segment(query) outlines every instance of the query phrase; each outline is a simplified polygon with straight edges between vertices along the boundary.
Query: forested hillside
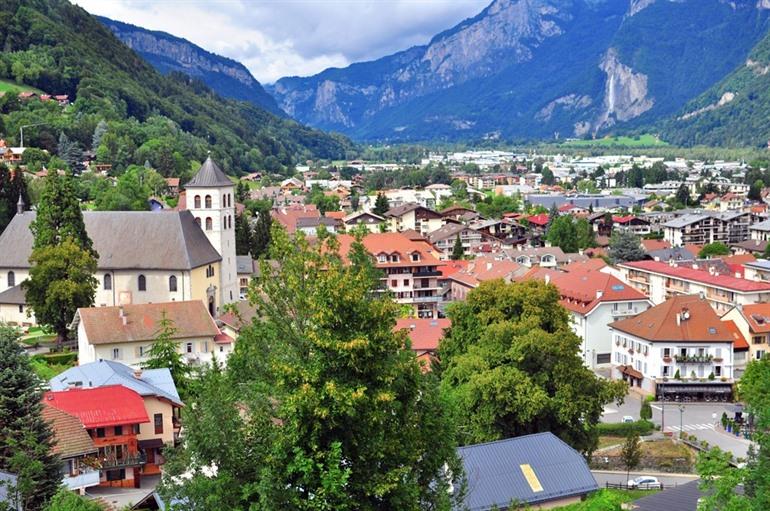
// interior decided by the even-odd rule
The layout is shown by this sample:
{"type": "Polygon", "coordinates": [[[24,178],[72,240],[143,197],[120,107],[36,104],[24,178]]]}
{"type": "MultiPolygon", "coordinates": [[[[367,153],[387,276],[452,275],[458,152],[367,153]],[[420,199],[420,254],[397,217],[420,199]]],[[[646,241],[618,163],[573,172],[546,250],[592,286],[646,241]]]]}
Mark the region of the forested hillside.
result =
{"type": "Polygon", "coordinates": [[[193,162],[203,160],[209,150],[231,174],[260,168],[278,172],[297,162],[310,158],[342,158],[351,145],[344,137],[330,135],[275,116],[249,103],[222,99],[201,82],[179,73],[164,76],[122,43],[104,26],[82,9],[64,0],[0,0],[0,39],[3,49],[0,59],[0,77],[53,94],[68,94],[73,104],[62,107],[54,101],[20,100],[14,93],[7,93],[0,100],[1,130],[11,144],[19,144],[19,128],[24,125],[36,125],[25,129],[25,146],[43,148],[56,155],[62,132],[79,150],[94,150],[98,161],[112,164],[116,171],[147,161],[164,175],[185,175],[193,162]]]}

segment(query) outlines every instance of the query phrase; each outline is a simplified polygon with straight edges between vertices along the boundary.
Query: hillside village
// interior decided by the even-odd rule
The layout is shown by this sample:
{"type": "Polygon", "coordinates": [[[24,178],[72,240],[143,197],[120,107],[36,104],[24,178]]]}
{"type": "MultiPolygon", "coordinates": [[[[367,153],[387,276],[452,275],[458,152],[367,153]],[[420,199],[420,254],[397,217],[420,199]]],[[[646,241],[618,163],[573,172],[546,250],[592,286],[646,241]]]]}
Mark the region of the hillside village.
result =
{"type": "MultiPolygon", "coordinates": [[[[357,160],[323,167],[299,166],[294,177],[272,181],[266,172],[230,179],[210,156],[187,182],[169,178],[164,189],[146,198],[146,211],[97,211],[82,203],[84,228],[97,255],[93,307],[80,307],[68,321],[69,337],[62,346],[46,337],[25,294],[24,284],[30,277],[37,209],[19,195],[15,213],[0,237],[0,323],[18,330],[29,354],[47,369],[42,412],[56,439],[55,453],[63,461],[62,482],[69,490],[98,497],[104,489],[133,489],[131,504],[164,506],[152,491],[165,467],[164,449],[184,439],[183,402],[172,375],[173,367],[146,368],[161,333],[190,368],[227,364],[255,315],[255,279],[275,265],[264,245],[253,255],[255,233],[266,224],[313,245],[335,237],[342,260],[350,262],[359,242],[378,272],[379,288],[401,308],[394,330],[404,332],[424,373],[441,363],[442,339],[452,327],[452,307],[496,280],[513,286],[538,282],[554,289],[579,342],[578,357],[599,378],[623,382],[635,399],[686,403],[728,403],[736,399],[735,390],[749,362],[767,354],[770,313],[770,188],[745,182],[759,171],[739,162],[706,162],[623,156],[584,158],[477,151],[430,155],[414,167],[357,160]],[[383,189],[366,188],[373,175],[441,167],[440,182],[383,189]]],[[[23,175],[31,185],[51,179],[110,178],[108,170],[84,161],[85,173],[72,178],[47,170],[23,175]]],[[[709,441],[729,452],[736,446],[724,420],[708,426],[709,441]]],[[[521,449],[561,449],[551,436],[522,440],[521,449]]],[[[550,504],[582,497],[596,488],[595,483],[555,495],[550,504]]],[[[735,456],[745,458],[750,426],[745,425],[735,456]]],[[[484,473],[485,461],[466,452],[464,463],[484,473]]],[[[687,433],[663,416],[662,434],[687,433]]],[[[4,159],[18,176],[26,170],[21,160],[4,159]]],[[[514,488],[504,498],[529,498],[514,488]]]]}

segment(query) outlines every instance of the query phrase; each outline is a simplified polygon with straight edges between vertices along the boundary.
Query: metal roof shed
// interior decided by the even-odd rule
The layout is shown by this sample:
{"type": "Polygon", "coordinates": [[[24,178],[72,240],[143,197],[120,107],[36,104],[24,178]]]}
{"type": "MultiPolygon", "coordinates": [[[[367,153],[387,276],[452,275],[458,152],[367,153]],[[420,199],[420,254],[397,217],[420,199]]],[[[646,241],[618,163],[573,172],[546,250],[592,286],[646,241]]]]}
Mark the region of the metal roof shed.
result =
{"type": "Polygon", "coordinates": [[[564,501],[564,505],[599,488],[583,456],[550,432],[546,432],[458,448],[458,453],[463,462],[467,484],[467,493],[464,504],[471,511],[485,511],[493,509],[507,509],[512,503],[534,505],[564,501]]]}

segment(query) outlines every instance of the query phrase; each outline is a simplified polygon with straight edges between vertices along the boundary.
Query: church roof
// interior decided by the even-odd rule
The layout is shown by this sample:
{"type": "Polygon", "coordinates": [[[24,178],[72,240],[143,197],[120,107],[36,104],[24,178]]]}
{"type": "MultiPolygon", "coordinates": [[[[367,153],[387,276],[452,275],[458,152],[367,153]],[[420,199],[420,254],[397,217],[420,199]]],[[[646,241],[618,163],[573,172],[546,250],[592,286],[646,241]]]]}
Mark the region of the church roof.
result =
{"type": "MultiPolygon", "coordinates": [[[[83,215],[87,232],[99,256],[98,265],[99,270],[188,270],[221,260],[221,256],[211,244],[189,211],[170,212],[98,211],[85,211],[83,215]]],[[[29,227],[36,215],[34,211],[15,215],[0,237],[0,268],[30,268],[29,258],[34,240],[29,227]]]]}
{"type": "Polygon", "coordinates": [[[185,186],[186,189],[191,188],[200,188],[223,187],[225,186],[232,187],[233,183],[213,160],[209,156],[195,175],[185,186]]]}

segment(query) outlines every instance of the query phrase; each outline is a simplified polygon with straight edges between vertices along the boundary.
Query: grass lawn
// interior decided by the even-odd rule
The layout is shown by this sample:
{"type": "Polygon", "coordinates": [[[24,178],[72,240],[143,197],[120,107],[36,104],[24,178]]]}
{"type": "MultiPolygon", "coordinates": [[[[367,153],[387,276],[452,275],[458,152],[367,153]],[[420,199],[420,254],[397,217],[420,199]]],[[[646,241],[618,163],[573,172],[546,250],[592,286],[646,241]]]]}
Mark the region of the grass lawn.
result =
{"type": "MultiPolygon", "coordinates": [[[[670,439],[660,439],[662,440],[646,441],[641,443],[642,456],[673,458],[682,458],[691,459],[693,455],[691,449],[686,445],[677,443],[670,439]]],[[[603,453],[609,456],[620,455],[622,446],[603,453]]],[[[621,438],[621,443],[624,441],[621,438]]]]}
{"type": "Polygon", "coordinates": [[[47,381],[51,379],[77,364],[77,362],[70,364],[58,364],[48,365],[45,361],[37,359],[31,359],[30,364],[35,373],[44,381],[47,381]]]}
{"type": "Polygon", "coordinates": [[[645,496],[657,493],[657,490],[627,490],[603,489],[588,497],[585,501],[561,507],[553,508],[562,511],[612,511],[621,509],[621,504],[631,502],[645,496]]]}
{"type": "Polygon", "coordinates": [[[601,139],[591,140],[581,140],[569,141],[562,144],[563,146],[572,147],[661,147],[669,145],[655,136],[650,134],[645,134],[637,137],[628,137],[624,136],[616,137],[605,137],[601,139]]]}
{"type": "Polygon", "coordinates": [[[40,95],[43,91],[27,85],[20,85],[13,81],[7,80],[0,80],[0,92],[4,93],[9,92],[16,92],[31,91],[35,92],[40,95]]]}
{"type": "Polygon", "coordinates": [[[623,444],[626,438],[619,436],[600,436],[598,442],[598,448],[600,449],[611,446],[616,445],[623,444]]]}

